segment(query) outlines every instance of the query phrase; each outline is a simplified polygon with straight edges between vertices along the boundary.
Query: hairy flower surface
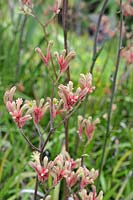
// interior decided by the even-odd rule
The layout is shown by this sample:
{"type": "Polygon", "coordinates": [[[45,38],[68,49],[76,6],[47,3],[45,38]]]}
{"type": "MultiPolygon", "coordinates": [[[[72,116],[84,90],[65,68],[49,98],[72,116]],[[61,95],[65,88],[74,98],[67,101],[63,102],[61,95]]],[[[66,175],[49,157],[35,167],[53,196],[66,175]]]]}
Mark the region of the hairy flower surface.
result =
{"type": "Polygon", "coordinates": [[[70,187],[71,188],[72,187],[76,184],[78,179],[77,180],[77,176],[76,172],[72,171],[71,173],[71,171],[69,172],[64,176],[66,180],[66,182],[69,188],[70,187]]]}
{"type": "Polygon", "coordinates": [[[45,65],[49,65],[48,64],[51,58],[51,52],[50,51],[53,44],[53,41],[49,41],[49,43],[47,49],[46,55],[44,55],[42,51],[39,47],[35,48],[35,50],[40,56],[42,60],[45,64],[45,65]]]}
{"type": "Polygon", "coordinates": [[[51,174],[54,179],[53,181],[53,185],[56,186],[59,182],[64,177],[65,173],[65,162],[64,157],[61,153],[60,155],[58,155],[55,159],[52,164],[53,165],[51,169],[51,174]]]}
{"type": "Polygon", "coordinates": [[[48,157],[46,156],[44,157],[43,162],[43,166],[41,165],[40,160],[40,154],[37,152],[35,152],[33,156],[34,160],[34,162],[31,161],[29,164],[36,172],[38,176],[39,181],[43,182],[47,180],[49,175],[49,170],[48,161],[48,157]]]}
{"type": "Polygon", "coordinates": [[[16,89],[16,87],[12,87],[10,90],[5,92],[4,97],[4,102],[8,111],[12,117],[15,123],[17,124],[18,128],[22,128],[25,124],[25,123],[31,119],[32,119],[32,118],[29,112],[28,107],[25,103],[24,104],[22,98],[18,98],[15,102],[13,99],[14,94],[16,89]]]}
{"type": "Polygon", "coordinates": [[[49,103],[49,107],[52,117],[52,118],[56,118],[55,117],[63,112],[65,111],[60,107],[62,107],[63,101],[61,100],[59,101],[55,98],[53,98],[53,105],[51,100],[48,96],[47,101],[49,103]]]}
{"type": "Polygon", "coordinates": [[[71,60],[75,58],[75,52],[74,51],[70,51],[67,55],[68,56],[64,56],[66,55],[66,50],[65,49],[63,50],[61,55],[60,56],[58,52],[56,52],[54,53],[60,68],[60,73],[65,72],[67,69],[71,60]]]}
{"type": "Polygon", "coordinates": [[[62,85],[64,84],[59,85],[58,89],[59,87],[59,89],[58,93],[60,97],[63,101],[64,105],[64,108],[67,110],[71,109],[76,103],[78,100],[78,95],[75,91],[75,93],[73,93],[73,84],[70,80],[68,84],[67,85],[67,86],[62,85]]]}
{"type": "Polygon", "coordinates": [[[87,190],[86,189],[82,189],[79,193],[81,199],[84,200],[102,200],[103,198],[103,193],[101,190],[100,192],[98,196],[97,196],[96,192],[96,188],[93,184],[92,189],[93,191],[88,194],[87,190]]]}
{"type": "Polygon", "coordinates": [[[35,100],[31,101],[26,101],[26,104],[30,111],[31,114],[32,112],[33,120],[35,125],[39,125],[38,124],[47,110],[49,106],[48,102],[47,101],[44,105],[44,99],[42,98],[39,103],[39,105],[35,100]]]}
{"type": "Polygon", "coordinates": [[[79,92],[79,98],[82,99],[83,98],[88,94],[92,93],[95,88],[96,87],[92,86],[92,74],[90,73],[86,74],[87,75],[83,74],[80,74],[80,78],[79,82],[81,90],[79,92]]]}
{"type": "Polygon", "coordinates": [[[80,184],[80,188],[82,189],[88,185],[89,184],[93,184],[95,179],[96,179],[98,175],[98,171],[93,169],[90,170],[90,171],[84,166],[85,167],[81,167],[77,170],[76,174],[77,173],[79,180],[81,179],[80,184]]]}
{"type": "Polygon", "coordinates": [[[98,118],[94,121],[92,121],[92,117],[89,117],[88,119],[81,117],[83,116],[78,116],[78,132],[80,139],[82,139],[82,135],[84,131],[87,137],[89,142],[92,140],[94,132],[96,125],[96,124],[100,122],[99,118],[98,118]]]}
{"type": "MultiPolygon", "coordinates": [[[[102,193],[101,191],[97,197],[96,192],[96,188],[93,186],[92,187],[93,192],[92,192],[88,195],[85,189],[83,189],[89,185],[93,185],[95,183],[94,182],[98,175],[98,171],[94,169],[88,170],[85,166],[81,167],[81,159],[73,160],[68,153],[64,150],[60,154],[56,156],[54,160],[48,162],[48,158],[45,156],[43,160],[43,164],[40,163],[40,153],[36,152],[34,152],[32,157],[34,161],[35,162],[32,161],[29,163],[31,167],[35,170],[38,176],[39,181],[44,182],[48,180],[49,176],[51,176],[53,180],[52,184],[54,188],[63,178],[66,181],[67,185],[70,190],[73,188],[78,188],[77,194],[80,190],[80,195],[83,200],[89,200],[87,199],[94,200],[102,200],[102,193]]],[[[78,200],[78,197],[76,197],[76,194],[72,194],[73,198],[78,200]]]]}
{"type": "Polygon", "coordinates": [[[86,74],[82,74],[80,75],[80,79],[79,81],[80,87],[77,88],[76,92],[73,92],[73,82],[71,81],[70,80],[66,87],[63,84],[59,85],[58,89],[59,89],[58,93],[60,97],[63,101],[64,105],[64,109],[68,110],[72,109],[74,105],[79,101],[77,100],[83,100],[86,95],[90,93],[92,93],[95,88],[96,87],[92,86],[92,76],[89,72],[88,74],[84,75],[86,74]]]}

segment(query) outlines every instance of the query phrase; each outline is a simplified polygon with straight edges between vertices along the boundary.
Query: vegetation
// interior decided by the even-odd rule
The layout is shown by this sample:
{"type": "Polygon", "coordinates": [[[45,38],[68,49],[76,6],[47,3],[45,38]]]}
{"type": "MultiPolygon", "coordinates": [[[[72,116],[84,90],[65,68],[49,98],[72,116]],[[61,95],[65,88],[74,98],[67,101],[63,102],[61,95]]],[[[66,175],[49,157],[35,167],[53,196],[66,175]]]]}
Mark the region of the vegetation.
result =
{"type": "MultiPolygon", "coordinates": [[[[0,199],[4,200],[31,199],[44,199],[43,194],[46,194],[47,186],[39,183],[38,187],[39,195],[35,197],[34,191],[35,185],[36,173],[29,164],[31,160],[32,151],[20,132],[20,127],[16,126],[8,112],[4,103],[3,98],[5,91],[10,90],[14,85],[18,88],[15,93],[15,99],[20,98],[30,101],[34,99],[38,102],[42,98],[46,100],[49,96],[53,102],[53,96],[59,99],[58,90],[58,86],[62,84],[66,85],[70,79],[73,83],[75,88],[79,87],[80,74],[86,74],[91,71],[93,79],[91,84],[95,86],[95,91],[86,94],[81,101],[78,109],[76,106],[66,114],[66,116],[72,112],[68,121],[64,121],[67,125],[62,124],[51,134],[42,156],[48,156],[49,160],[54,160],[56,156],[62,152],[65,147],[73,159],[82,158],[83,163],[89,169],[93,168],[99,171],[99,175],[95,182],[97,189],[97,193],[102,190],[104,195],[103,200],[133,200],[133,149],[132,106],[133,100],[132,96],[133,84],[133,32],[132,34],[133,26],[132,22],[133,10],[132,1],[87,1],[76,0],[68,1],[67,16],[63,15],[62,10],[66,8],[61,4],[59,13],[52,10],[55,0],[43,1],[34,1],[34,16],[24,13],[20,7],[22,2],[8,0],[0,2],[0,33],[1,37],[0,44],[0,150],[0,199]],[[92,115],[92,122],[99,118],[99,123],[95,124],[95,129],[93,137],[90,141],[83,132],[81,141],[78,134],[78,116],[82,116],[85,119],[92,115]],[[54,76],[59,74],[59,64],[54,52],[61,54],[64,48],[69,52],[76,52],[75,58],[70,60],[69,67],[58,78],[54,76]],[[46,53],[49,41],[53,41],[53,45],[50,49],[52,56],[52,60],[53,64],[46,65],[41,58],[39,51],[34,49],[39,47],[46,56],[46,53]],[[52,89],[53,83],[53,76],[55,81],[55,88],[54,94],[52,89]],[[99,29],[97,33],[98,21],[100,14],[101,17],[99,29]],[[66,140],[66,127],[68,125],[68,137],[66,140]],[[46,29],[43,28],[39,21],[46,25],[46,29]],[[68,19],[65,25],[61,25],[64,20],[68,19]],[[130,3],[130,10],[126,8],[130,3]],[[53,20],[49,21],[54,14],[53,20]],[[101,12],[105,4],[105,9],[101,12]],[[67,46],[63,43],[67,41],[67,46]],[[64,37],[66,32],[67,38],[64,37]]],[[[59,125],[64,116],[57,115],[54,121],[51,117],[48,110],[37,126],[32,121],[28,121],[23,129],[24,133],[34,146],[38,148],[39,139],[38,134],[38,127],[43,135],[43,141],[46,141],[48,135],[47,124],[53,120],[53,124],[54,128],[59,125]]],[[[65,190],[62,182],[49,192],[53,200],[65,199],[65,190]]],[[[49,179],[47,185],[49,189],[52,184],[52,179],[49,179]]]]}

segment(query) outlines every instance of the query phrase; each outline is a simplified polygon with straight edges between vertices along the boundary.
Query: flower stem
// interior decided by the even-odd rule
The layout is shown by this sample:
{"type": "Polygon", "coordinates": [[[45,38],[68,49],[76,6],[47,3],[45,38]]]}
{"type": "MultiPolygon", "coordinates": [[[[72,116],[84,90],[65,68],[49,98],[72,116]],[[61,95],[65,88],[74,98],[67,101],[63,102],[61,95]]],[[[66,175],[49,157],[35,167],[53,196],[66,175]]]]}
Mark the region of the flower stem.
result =
{"type": "Polygon", "coordinates": [[[37,196],[38,186],[38,176],[36,176],[35,189],[34,196],[34,200],[37,200],[37,196]]]}
{"type": "Polygon", "coordinates": [[[27,20],[27,16],[23,16],[25,17],[22,19],[22,24],[20,30],[20,34],[18,47],[18,51],[17,55],[18,55],[16,66],[16,81],[18,81],[19,77],[20,73],[19,75],[20,71],[20,60],[21,54],[23,47],[23,41],[24,31],[27,20]]]}
{"type": "MultiPolygon", "coordinates": [[[[66,56],[68,54],[68,50],[67,39],[67,16],[68,4],[68,0],[63,0],[62,15],[63,28],[64,40],[64,48],[66,51],[66,56]]],[[[67,81],[70,81],[70,71],[68,66],[67,73],[67,81]]]]}
{"type": "Polygon", "coordinates": [[[42,146],[41,151],[43,151],[49,140],[51,135],[55,132],[55,130],[59,128],[62,124],[65,124],[63,123],[67,120],[65,119],[69,119],[72,114],[76,111],[81,103],[82,102],[78,102],[77,107],[76,105],[75,109],[68,113],[64,119],[55,127],[49,130],[48,135],[43,145],[42,146]]]}
{"type": "Polygon", "coordinates": [[[120,30],[119,37],[118,48],[117,57],[115,69],[113,80],[111,95],[110,103],[108,113],[107,125],[106,130],[104,142],[102,154],[101,163],[100,162],[99,176],[97,184],[97,188],[99,185],[99,180],[101,173],[101,172],[103,168],[105,156],[105,153],[108,139],[110,138],[110,125],[111,121],[112,107],[115,91],[116,83],[116,81],[119,67],[120,57],[120,53],[122,45],[122,28],[123,20],[122,5],[122,0],[120,0],[120,30]]]}
{"type": "Polygon", "coordinates": [[[24,137],[25,141],[29,144],[30,148],[36,151],[40,152],[40,150],[32,144],[29,140],[25,135],[22,129],[19,129],[20,134],[24,137]]]}
{"type": "MultiPolygon", "coordinates": [[[[62,15],[63,28],[64,40],[64,48],[66,51],[66,55],[68,54],[68,50],[67,39],[67,16],[68,4],[68,0],[63,0],[62,15]]],[[[64,122],[65,136],[65,148],[67,152],[68,150],[68,130],[69,122],[67,118],[64,122]]],[[[69,66],[66,72],[67,74],[67,80],[69,83],[70,79],[70,73],[69,66]]]]}
{"type": "Polygon", "coordinates": [[[97,25],[96,30],[94,41],[93,52],[92,63],[90,69],[90,73],[93,73],[93,69],[97,58],[97,41],[100,27],[101,21],[103,15],[107,4],[109,0],[105,0],[103,4],[103,7],[102,8],[99,16],[97,25]]]}

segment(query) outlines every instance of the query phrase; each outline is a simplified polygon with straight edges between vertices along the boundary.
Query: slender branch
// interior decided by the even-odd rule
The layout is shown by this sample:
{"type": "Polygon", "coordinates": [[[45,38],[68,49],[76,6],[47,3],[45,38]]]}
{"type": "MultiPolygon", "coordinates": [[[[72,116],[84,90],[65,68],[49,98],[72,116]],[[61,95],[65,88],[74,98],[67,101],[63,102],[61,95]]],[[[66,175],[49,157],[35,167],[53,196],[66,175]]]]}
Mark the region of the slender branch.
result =
{"type": "Polygon", "coordinates": [[[53,129],[51,129],[48,134],[48,135],[44,143],[41,148],[41,151],[43,151],[48,142],[50,138],[50,137],[55,130],[55,128],[53,129]]]}
{"type": "MultiPolygon", "coordinates": [[[[33,9],[32,12],[33,16],[40,25],[42,27],[44,34],[45,39],[48,46],[48,41],[47,37],[46,28],[55,18],[57,14],[54,14],[50,20],[49,20],[44,24],[41,22],[39,18],[34,11],[33,9]]],[[[57,75],[55,66],[53,60],[52,55],[51,58],[51,62],[53,69],[56,80],[57,79],[57,75]]],[[[52,78],[49,73],[50,80],[52,78]]]]}
{"type": "Polygon", "coordinates": [[[53,69],[56,80],[58,79],[58,76],[56,72],[56,68],[53,61],[53,57],[51,55],[51,62],[53,69]]]}
{"type": "MultiPolygon", "coordinates": [[[[68,54],[68,50],[67,39],[67,18],[68,4],[68,0],[63,0],[62,15],[63,28],[64,40],[64,48],[66,51],[66,55],[68,54]]],[[[67,118],[64,122],[65,136],[65,146],[67,152],[68,150],[68,130],[69,122],[67,118]]],[[[66,72],[67,74],[67,81],[70,81],[70,74],[69,65],[68,68],[66,72]]]]}
{"type": "Polygon", "coordinates": [[[64,123],[65,133],[65,148],[67,152],[69,151],[68,146],[68,126],[69,120],[67,118],[64,123]]]}
{"type": "MultiPolygon", "coordinates": [[[[90,73],[93,74],[93,71],[95,63],[97,59],[97,58],[101,52],[104,46],[104,43],[101,48],[97,51],[97,42],[99,31],[102,18],[103,15],[107,4],[109,0],[105,0],[104,2],[99,16],[97,25],[94,39],[93,51],[92,62],[90,69],[90,73]]],[[[88,95],[85,100],[83,111],[83,112],[85,116],[87,103],[88,97],[88,95]]]]}
{"type": "Polygon", "coordinates": [[[55,187],[51,187],[46,193],[43,198],[43,200],[45,200],[49,194],[51,190],[52,191],[55,187]]]}
{"type": "Polygon", "coordinates": [[[34,200],[37,200],[37,196],[38,186],[38,176],[36,176],[36,180],[34,193],[34,200]]]}
{"type": "Polygon", "coordinates": [[[52,129],[51,128],[46,139],[43,145],[42,146],[41,151],[43,151],[49,140],[51,135],[55,132],[55,130],[59,128],[62,124],[65,124],[63,123],[67,120],[65,119],[69,119],[70,116],[76,111],[79,106],[80,106],[81,102],[78,102],[77,107],[76,105],[75,109],[68,113],[68,115],[66,115],[66,116],[57,126],[52,129]]]}
{"type": "Polygon", "coordinates": [[[50,120],[46,128],[47,130],[50,125],[50,130],[46,139],[44,143],[41,148],[42,153],[45,147],[48,142],[51,135],[55,130],[55,128],[53,128],[53,119],[54,121],[53,116],[53,104],[54,90],[54,85],[55,87],[54,83],[53,81],[52,88],[52,95],[51,99],[50,114],[50,120]]]}
{"type": "Polygon", "coordinates": [[[97,58],[97,42],[99,31],[102,18],[103,15],[107,4],[109,0],[105,0],[103,4],[103,7],[102,8],[99,16],[97,25],[96,30],[94,41],[93,52],[92,63],[90,69],[90,73],[93,73],[93,69],[97,58]]]}
{"type": "Polygon", "coordinates": [[[31,149],[35,150],[39,152],[40,152],[40,150],[32,144],[29,140],[25,135],[22,129],[19,129],[20,134],[24,137],[25,141],[27,142],[31,149]]]}
{"type": "Polygon", "coordinates": [[[110,103],[108,113],[107,125],[106,130],[105,138],[103,148],[101,162],[99,172],[99,176],[97,184],[97,188],[99,184],[99,180],[101,173],[102,169],[103,169],[105,154],[106,146],[107,146],[107,142],[110,137],[110,125],[111,121],[112,107],[115,91],[116,83],[116,81],[119,67],[120,57],[120,53],[122,45],[122,29],[123,19],[122,4],[122,0],[120,0],[120,30],[119,37],[118,48],[117,57],[115,69],[113,80],[112,89],[110,103]]]}
{"type": "Polygon", "coordinates": [[[25,24],[26,26],[27,16],[25,15],[22,20],[22,22],[20,30],[20,34],[18,48],[18,55],[16,67],[16,81],[17,81],[19,77],[20,65],[20,60],[22,48],[23,39],[25,24]]]}
{"type": "Polygon", "coordinates": [[[38,16],[36,14],[32,8],[32,15],[40,25],[42,27],[44,34],[45,39],[48,45],[47,35],[46,31],[45,26],[40,20],[38,16]]]}
{"type": "MultiPolygon", "coordinates": [[[[66,56],[68,54],[68,50],[67,39],[67,16],[68,4],[68,0],[63,0],[62,15],[63,28],[64,40],[64,48],[66,51],[66,56]]],[[[70,71],[68,66],[67,73],[67,81],[70,81],[70,71]]]]}
{"type": "Polygon", "coordinates": [[[45,29],[51,22],[53,22],[57,15],[58,14],[53,14],[53,15],[44,25],[45,29]]]}
{"type": "Polygon", "coordinates": [[[43,143],[43,141],[42,134],[38,125],[35,125],[37,132],[39,136],[39,148],[40,150],[43,143]]]}
{"type": "Polygon", "coordinates": [[[97,86],[100,81],[101,81],[102,75],[104,72],[109,60],[110,53],[112,49],[112,45],[113,47],[112,43],[111,41],[108,47],[107,53],[103,66],[101,70],[101,74],[99,78],[97,79],[96,84],[97,86]]]}
{"type": "Polygon", "coordinates": [[[53,113],[53,105],[54,91],[54,85],[55,87],[54,82],[52,82],[52,90],[51,103],[50,116],[50,127],[51,131],[53,128],[53,120],[54,122],[53,113]]]}
{"type": "MultiPolygon", "coordinates": [[[[85,157],[89,157],[89,155],[87,154],[82,154],[81,161],[81,167],[85,166],[84,165],[84,159],[85,157]]],[[[88,145],[88,142],[87,143],[88,145]]]]}

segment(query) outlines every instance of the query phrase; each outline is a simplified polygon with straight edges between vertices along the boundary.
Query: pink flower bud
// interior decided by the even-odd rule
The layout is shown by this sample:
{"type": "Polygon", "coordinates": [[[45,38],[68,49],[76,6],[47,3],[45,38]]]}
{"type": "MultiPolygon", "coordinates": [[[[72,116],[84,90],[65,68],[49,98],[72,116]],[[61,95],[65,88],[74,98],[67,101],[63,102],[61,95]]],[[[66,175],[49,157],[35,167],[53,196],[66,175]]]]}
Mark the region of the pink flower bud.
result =
{"type": "Polygon", "coordinates": [[[70,51],[66,57],[65,54],[66,56],[66,51],[65,48],[62,52],[62,53],[60,56],[58,52],[55,52],[54,54],[60,67],[60,73],[62,73],[66,71],[68,67],[71,60],[75,58],[75,52],[74,51],[70,51]]]}
{"type": "Polygon", "coordinates": [[[53,44],[53,41],[49,41],[49,43],[47,49],[46,55],[44,55],[39,47],[36,47],[35,50],[40,56],[42,60],[45,64],[45,65],[49,65],[48,64],[51,58],[51,52],[50,51],[53,44]]]}

